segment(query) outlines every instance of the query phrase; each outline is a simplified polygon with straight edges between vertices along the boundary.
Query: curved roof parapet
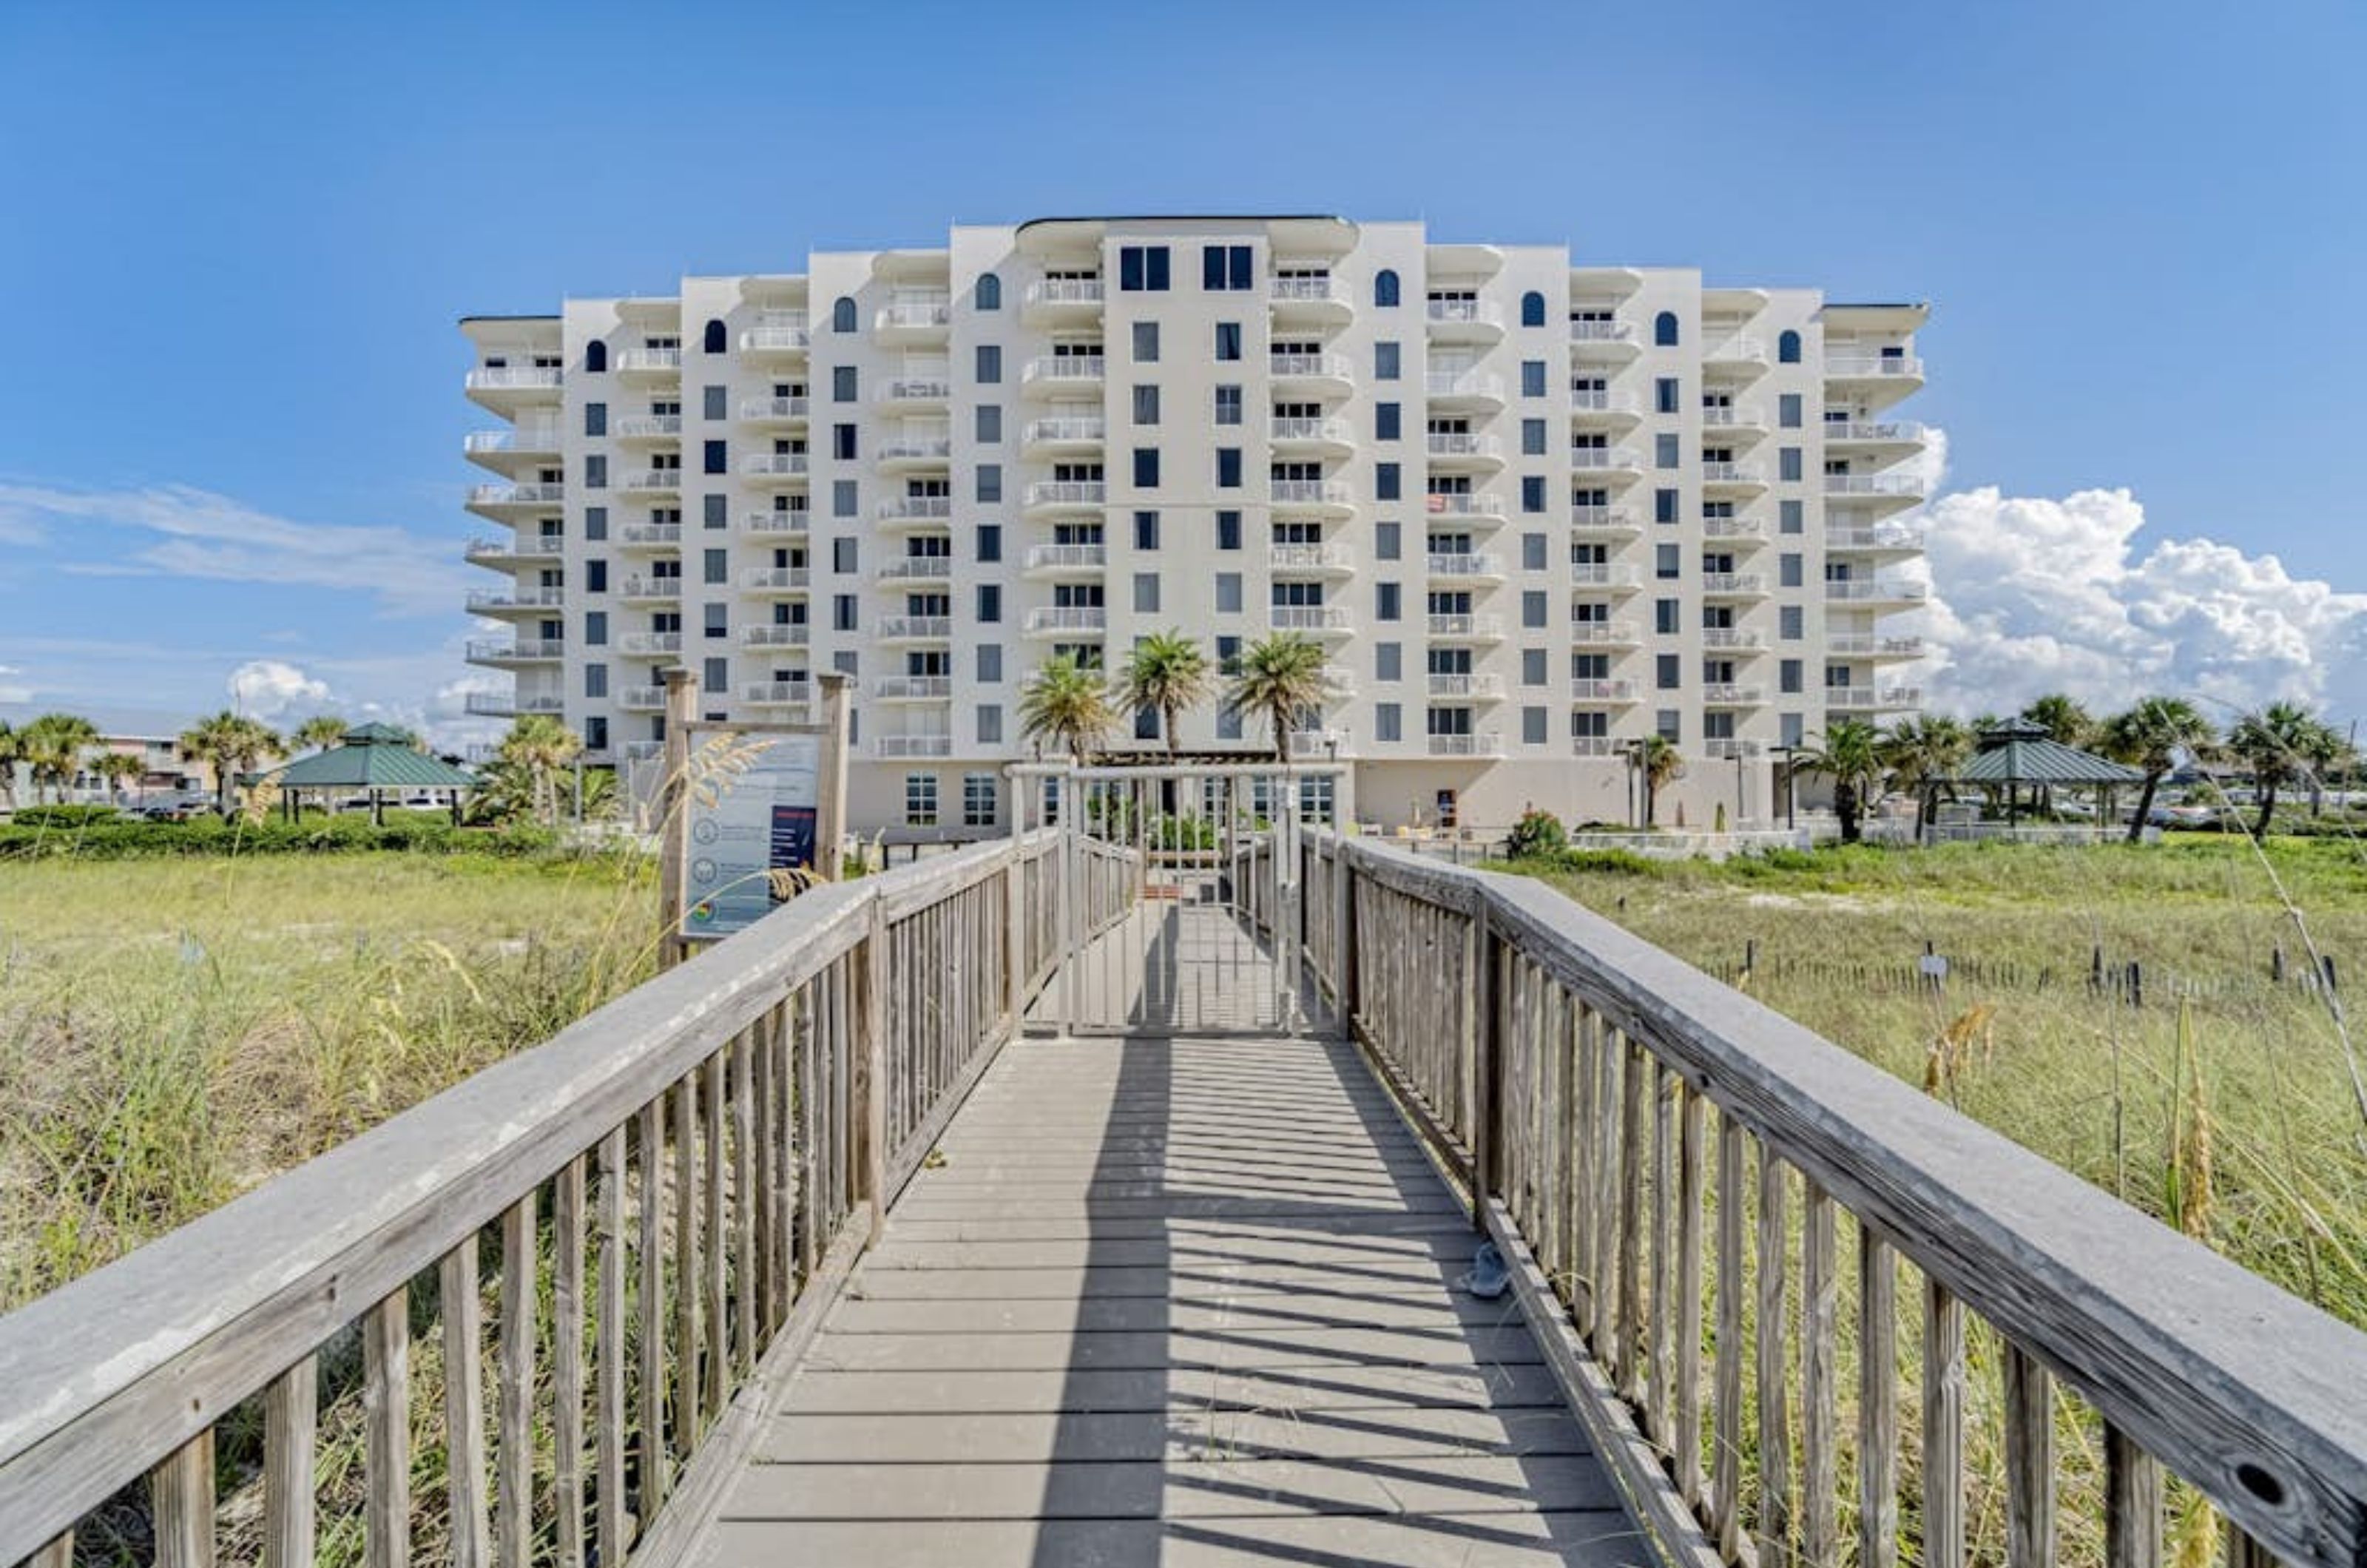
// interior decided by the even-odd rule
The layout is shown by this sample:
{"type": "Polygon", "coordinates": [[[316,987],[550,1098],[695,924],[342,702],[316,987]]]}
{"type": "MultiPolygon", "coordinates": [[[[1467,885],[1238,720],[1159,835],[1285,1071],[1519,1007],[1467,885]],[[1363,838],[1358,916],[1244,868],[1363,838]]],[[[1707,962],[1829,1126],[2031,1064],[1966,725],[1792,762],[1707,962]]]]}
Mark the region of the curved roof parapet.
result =
{"type": "Polygon", "coordinates": [[[1496,246],[1474,243],[1433,243],[1425,246],[1425,262],[1428,274],[1433,279],[1444,276],[1491,277],[1501,271],[1504,262],[1503,252],[1496,246]]]}
{"type": "Polygon", "coordinates": [[[950,273],[950,252],[946,250],[899,249],[875,253],[872,262],[872,275],[884,281],[944,280],[950,273]]]}
{"type": "Polygon", "coordinates": [[[1874,331],[1912,332],[1927,323],[1931,310],[1928,302],[1885,302],[1859,303],[1827,301],[1819,314],[1827,324],[1874,331]]]}
{"type": "Polygon", "coordinates": [[[744,301],[756,305],[778,305],[802,302],[809,297],[810,280],[806,274],[790,275],[753,275],[740,279],[740,293],[744,301]]]}
{"type": "Polygon", "coordinates": [[[1041,255],[1097,246],[1113,225],[1264,226],[1277,249],[1292,254],[1344,254],[1353,246],[1358,231],[1352,221],[1335,215],[1311,214],[1115,214],[1111,215],[1037,218],[1022,222],[1014,231],[1014,243],[1022,253],[1041,255]]]}
{"type": "Polygon", "coordinates": [[[681,301],[676,296],[624,298],[615,301],[616,312],[621,321],[638,325],[661,326],[678,323],[681,314],[681,301]]]}
{"type": "Polygon", "coordinates": [[[527,315],[470,315],[459,318],[459,327],[469,339],[481,344],[557,344],[562,319],[555,314],[527,315]]]}
{"type": "Polygon", "coordinates": [[[1638,291],[1645,283],[1644,274],[1637,268],[1622,266],[1573,267],[1570,274],[1570,293],[1573,299],[1625,298],[1638,291]]]}
{"type": "Polygon", "coordinates": [[[1700,298],[1704,311],[1720,314],[1737,314],[1747,320],[1757,315],[1768,304],[1770,297],[1765,290],[1754,288],[1716,288],[1704,289],[1700,298]]]}

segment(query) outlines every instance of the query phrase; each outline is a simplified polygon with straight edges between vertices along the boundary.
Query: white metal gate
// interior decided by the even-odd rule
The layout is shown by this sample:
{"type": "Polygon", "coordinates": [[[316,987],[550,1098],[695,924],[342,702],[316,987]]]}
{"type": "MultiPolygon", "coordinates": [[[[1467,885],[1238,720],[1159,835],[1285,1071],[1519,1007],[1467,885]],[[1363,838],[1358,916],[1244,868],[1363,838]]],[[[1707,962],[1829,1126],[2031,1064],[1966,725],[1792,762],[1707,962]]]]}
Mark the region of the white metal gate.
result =
{"type": "Polygon", "coordinates": [[[1068,959],[1038,1009],[1038,1020],[1069,1033],[1288,1034],[1307,1032],[1324,1021],[1300,958],[1305,919],[1298,829],[1308,820],[1328,821],[1338,805],[1340,767],[1182,763],[1170,766],[1018,769],[1019,829],[1053,823],[1064,829],[1061,927],[1068,959]]]}

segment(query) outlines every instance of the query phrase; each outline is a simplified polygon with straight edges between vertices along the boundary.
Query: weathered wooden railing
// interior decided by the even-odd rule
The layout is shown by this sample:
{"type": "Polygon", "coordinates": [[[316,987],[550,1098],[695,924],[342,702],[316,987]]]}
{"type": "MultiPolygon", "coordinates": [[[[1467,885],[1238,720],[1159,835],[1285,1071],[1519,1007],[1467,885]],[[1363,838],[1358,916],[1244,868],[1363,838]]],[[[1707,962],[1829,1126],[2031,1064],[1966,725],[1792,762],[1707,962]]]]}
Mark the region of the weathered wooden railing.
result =
{"type": "Polygon", "coordinates": [[[1354,840],[1304,838],[1308,961],[1442,1155],[1481,1197],[1479,1216],[1509,1247],[1527,1306],[1669,1561],[1941,1568],[1989,1560],[2037,1568],[2066,1555],[2124,1568],[2190,1557],[2213,1529],[2189,1485],[2229,1518],[2227,1562],[2355,1565],[2367,1560],[2367,1337],[1530,879],[1460,870],[1354,840]]]}
{"type": "Polygon", "coordinates": [[[0,1562],[71,1563],[124,1556],[185,1568],[227,1556],[279,1565],[348,1560],[393,1568],[418,1556],[508,1567],[662,1562],[677,1558],[754,1432],[753,1400],[734,1397],[759,1370],[792,1363],[891,1199],[1060,957],[1055,897],[1060,836],[1048,830],[811,892],[741,936],[653,980],[561,1033],[0,1322],[0,1562]],[[240,1529],[217,1531],[216,1499],[227,1492],[243,1512],[240,1529]]]}

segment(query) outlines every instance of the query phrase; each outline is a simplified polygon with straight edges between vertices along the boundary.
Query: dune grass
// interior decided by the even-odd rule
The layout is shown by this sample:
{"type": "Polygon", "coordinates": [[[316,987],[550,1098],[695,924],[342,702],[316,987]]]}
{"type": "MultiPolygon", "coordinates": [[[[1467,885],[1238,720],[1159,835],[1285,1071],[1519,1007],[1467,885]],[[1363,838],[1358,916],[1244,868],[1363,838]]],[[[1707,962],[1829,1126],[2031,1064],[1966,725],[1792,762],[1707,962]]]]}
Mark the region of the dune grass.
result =
{"type": "Polygon", "coordinates": [[[634,860],[379,854],[40,862],[9,866],[0,877],[0,1311],[94,1269],[515,1051],[538,1042],[651,972],[656,904],[648,869],[634,860]]]}

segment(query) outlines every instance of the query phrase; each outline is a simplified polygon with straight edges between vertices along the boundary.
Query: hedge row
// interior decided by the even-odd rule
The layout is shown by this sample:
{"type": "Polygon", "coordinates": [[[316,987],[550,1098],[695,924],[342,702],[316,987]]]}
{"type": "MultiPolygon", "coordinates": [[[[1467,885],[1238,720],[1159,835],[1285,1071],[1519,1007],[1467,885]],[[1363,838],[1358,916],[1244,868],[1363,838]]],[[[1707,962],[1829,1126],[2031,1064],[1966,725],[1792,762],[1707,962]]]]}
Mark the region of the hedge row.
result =
{"type": "Polygon", "coordinates": [[[456,828],[447,820],[390,821],[381,828],[358,816],[290,824],[277,819],[254,826],[209,817],[184,822],[99,822],[70,827],[14,824],[0,828],[0,860],[46,858],[119,859],[239,854],[390,851],[435,853],[473,852],[507,856],[538,855],[555,850],[558,837],[543,828],[456,828]]]}

